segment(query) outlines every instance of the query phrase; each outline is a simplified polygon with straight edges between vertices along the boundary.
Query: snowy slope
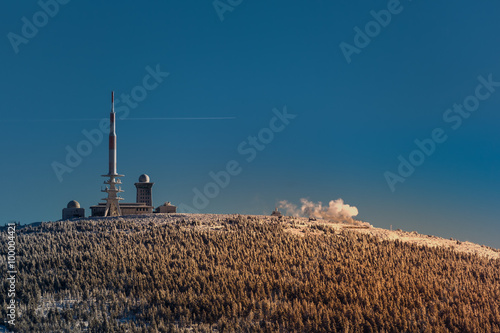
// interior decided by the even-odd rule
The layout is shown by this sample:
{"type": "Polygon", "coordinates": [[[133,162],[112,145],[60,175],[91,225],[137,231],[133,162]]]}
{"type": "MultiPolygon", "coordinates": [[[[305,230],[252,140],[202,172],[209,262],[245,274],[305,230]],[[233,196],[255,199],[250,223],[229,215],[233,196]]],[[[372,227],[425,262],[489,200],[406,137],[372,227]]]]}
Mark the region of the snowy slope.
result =
{"type": "MultiPolygon", "coordinates": [[[[330,221],[319,219],[315,221],[311,221],[307,218],[297,217],[283,217],[279,219],[275,217],[260,215],[216,214],[153,214],[151,215],[138,215],[106,218],[104,219],[118,220],[122,219],[131,220],[140,225],[153,223],[159,225],[170,223],[181,223],[196,228],[216,230],[222,228],[222,222],[240,217],[259,220],[263,223],[274,221],[280,221],[288,232],[299,235],[303,235],[307,232],[314,233],[320,233],[316,227],[319,226],[326,226],[338,232],[345,230],[372,235],[382,240],[409,242],[418,245],[433,247],[443,247],[452,249],[456,251],[471,254],[477,254],[492,259],[500,259],[500,250],[474,243],[442,238],[430,235],[425,235],[419,234],[415,231],[409,232],[399,230],[393,231],[370,226],[366,227],[342,223],[335,223],[330,221]]],[[[87,218],[90,220],[98,220],[104,218],[87,218]]]]}

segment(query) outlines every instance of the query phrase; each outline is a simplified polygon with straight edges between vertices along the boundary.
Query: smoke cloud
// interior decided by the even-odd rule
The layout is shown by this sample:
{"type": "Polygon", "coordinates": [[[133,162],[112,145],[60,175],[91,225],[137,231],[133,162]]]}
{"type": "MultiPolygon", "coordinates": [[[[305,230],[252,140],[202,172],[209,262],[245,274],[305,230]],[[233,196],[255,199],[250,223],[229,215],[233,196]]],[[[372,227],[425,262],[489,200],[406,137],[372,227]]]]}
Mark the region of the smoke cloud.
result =
{"type": "Polygon", "coordinates": [[[358,209],[354,206],[346,205],[342,199],[331,200],[328,205],[323,205],[322,202],[315,203],[302,197],[300,209],[297,205],[284,200],[279,202],[279,207],[284,210],[286,215],[301,217],[318,218],[340,223],[367,224],[366,222],[355,220],[353,217],[358,215],[358,209]]]}

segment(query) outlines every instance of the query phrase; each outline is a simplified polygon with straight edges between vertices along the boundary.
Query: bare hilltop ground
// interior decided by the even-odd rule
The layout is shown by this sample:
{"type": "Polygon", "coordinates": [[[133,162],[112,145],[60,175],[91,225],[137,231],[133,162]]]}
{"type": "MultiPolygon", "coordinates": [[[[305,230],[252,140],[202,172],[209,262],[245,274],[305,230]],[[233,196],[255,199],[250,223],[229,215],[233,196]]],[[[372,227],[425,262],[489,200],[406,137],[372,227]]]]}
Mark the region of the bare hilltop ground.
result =
{"type": "Polygon", "coordinates": [[[291,218],[289,217],[284,220],[292,225],[288,230],[291,232],[306,232],[317,225],[325,225],[333,228],[337,231],[349,229],[357,232],[373,236],[381,240],[408,242],[413,244],[432,247],[444,247],[459,252],[484,256],[491,259],[500,259],[500,250],[491,247],[470,242],[451,239],[445,239],[437,236],[420,234],[415,231],[408,232],[399,229],[394,231],[371,226],[369,227],[358,226],[344,223],[336,223],[324,220],[310,221],[306,218],[291,218]]]}
{"type": "MultiPolygon", "coordinates": [[[[20,332],[345,332],[500,332],[500,251],[489,247],[410,232],[384,230],[365,223],[336,223],[319,219],[229,214],[154,214],[150,215],[97,218],[41,223],[21,227],[16,231],[17,257],[16,296],[18,316],[16,326],[8,329],[20,332]]],[[[5,276],[6,258],[0,256],[0,270],[5,276]]],[[[6,288],[0,288],[0,299],[7,299],[6,288]]],[[[3,232],[0,236],[5,242],[7,233],[3,232]]],[[[7,314],[4,302],[2,317],[7,314]]]]}

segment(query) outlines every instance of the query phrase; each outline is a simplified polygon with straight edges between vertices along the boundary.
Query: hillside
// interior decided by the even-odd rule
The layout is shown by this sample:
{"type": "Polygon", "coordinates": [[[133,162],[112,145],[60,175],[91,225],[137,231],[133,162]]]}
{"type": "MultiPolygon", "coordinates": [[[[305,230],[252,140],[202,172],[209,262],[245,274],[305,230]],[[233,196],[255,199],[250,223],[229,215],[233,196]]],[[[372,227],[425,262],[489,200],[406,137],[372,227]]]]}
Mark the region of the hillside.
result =
{"type": "MultiPolygon", "coordinates": [[[[17,231],[18,255],[18,276],[17,295],[21,314],[14,329],[21,332],[78,331],[104,332],[209,331],[237,332],[241,331],[396,332],[408,331],[437,332],[500,332],[500,266],[499,251],[479,245],[404,232],[329,223],[298,218],[275,218],[259,216],[178,214],[172,215],[90,219],[49,223],[22,228],[17,231]]],[[[3,302],[2,317],[6,317],[7,282],[0,291],[3,302]]],[[[2,270],[6,268],[5,255],[0,258],[2,270]]],[[[2,240],[5,245],[6,235],[3,231],[2,240]]]]}

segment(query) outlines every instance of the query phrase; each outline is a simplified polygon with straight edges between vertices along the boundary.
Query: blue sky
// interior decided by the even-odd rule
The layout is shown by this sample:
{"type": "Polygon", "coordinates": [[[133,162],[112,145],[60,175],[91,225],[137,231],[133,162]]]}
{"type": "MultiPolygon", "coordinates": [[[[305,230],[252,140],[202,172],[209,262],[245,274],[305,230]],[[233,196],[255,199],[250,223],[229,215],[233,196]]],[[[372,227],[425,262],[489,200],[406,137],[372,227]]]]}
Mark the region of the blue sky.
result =
{"type": "Polygon", "coordinates": [[[110,93],[134,95],[140,100],[133,107],[120,100],[121,118],[117,121],[118,147],[118,171],[124,174],[123,195],[128,203],[135,200],[134,184],[141,173],[147,173],[155,183],[153,201],[157,206],[166,201],[193,207],[194,188],[202,190],[211,180],[209,173],[224,170],[229,161],[236,161],[241,169],[201,212],[222,213],[269,214],[280,199],[298,203],[301,198],[325,202],[339,198],[359,209],[359,218],[384,229],[390,227],[471,241],[500,248],[498,189],[500,182],[500,149],[498,133],[500,102],[500,87],[480,88],[488,95],[455,130],[443,117],[447,110],[475,95],[479,77],[500,83],[498,3],[459,1],[453,3],[345,1],[218,1],[218,11],[212,1],[110,1],[103,3],[41,1],[8,2],[0,15],[2,71],[0,106],[0,169],[4,175],[1,196],[3,222],[18,220],[22,223],[57,220],[68,201],[77,199],[86,210],[101,199],[102,174],[107,172],[107,138],[92,146],[72,170],[57,177],[53,164],[66,165],[67,149],[86,148],[84,132],[99,131],[99,119],[109,117],[110,93]],[[435,128],[441,128],[447,137],[402,183],[397,181],[392,192],[384,173],[398,174],[399,155],[406,159],[418,148],[413,141],[428,139],[435,128]],[[355,47],[355,26],[365,33],[368,24],[370,40],[347,60],[340,46],[342,42],[355,47]],[[250,163],[238,147],[250,148],[249,137],[260,134],[268,141],[250,163]],[[276,112],[285,110],[295,117],[270,139],[268,128],[276,112]],[[390,22],[381,26],[370,12],[384,13],[392,8],[390,22]],[[144,79],[152,70],[170,74],[145,80],[152,90],[144,90],[144,79]],[[28,28],[37,22],[36,34],[28,28]],[[44,6],[53,16],[42,14],[44,6]]]}

